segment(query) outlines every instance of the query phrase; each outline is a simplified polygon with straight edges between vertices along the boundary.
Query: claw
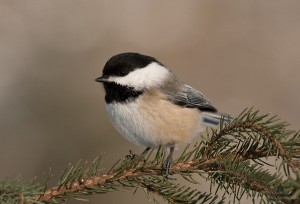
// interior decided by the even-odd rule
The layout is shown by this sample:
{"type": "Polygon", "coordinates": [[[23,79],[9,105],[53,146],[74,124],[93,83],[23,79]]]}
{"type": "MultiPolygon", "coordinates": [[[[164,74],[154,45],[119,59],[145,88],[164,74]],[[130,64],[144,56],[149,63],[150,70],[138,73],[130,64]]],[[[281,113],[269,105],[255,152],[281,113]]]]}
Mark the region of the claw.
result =
{"type": "Polygon", "coordinates": [[[125,156],[126,161],[127,160],[131,159],[130,160],[134,159],[137,155],[132,152],[134,151],[130,150],[129,149],[129,154],[125,156]]]}

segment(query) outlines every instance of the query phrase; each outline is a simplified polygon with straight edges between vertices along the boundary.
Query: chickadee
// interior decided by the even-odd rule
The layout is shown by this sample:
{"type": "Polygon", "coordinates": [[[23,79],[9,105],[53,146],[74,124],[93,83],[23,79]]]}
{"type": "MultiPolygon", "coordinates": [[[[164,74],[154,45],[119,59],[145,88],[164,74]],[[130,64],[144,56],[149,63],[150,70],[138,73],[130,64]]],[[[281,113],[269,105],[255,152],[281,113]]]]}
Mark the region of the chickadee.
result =
{"type": "Polygon", "coordinates": [[[173,160],[173,154],[175,145],[188,140],[202,131],[205,125],[216,126],[219,124],[221,116],[218,114],[217,110],[203,94],[190,86],[182,83],[178,77],[159,61],[152,57],[136,53],[123,53],[111,57],[106,63],[103,70],[103,75],[95,80],[104,84],[106,108],[109,116],[115,127],[126,139],[135,144],[146,147],[145,153],[152,147],[157,147],[161,145],[170,148],[170,152],[163,165],[168,176],[173,160]]]}

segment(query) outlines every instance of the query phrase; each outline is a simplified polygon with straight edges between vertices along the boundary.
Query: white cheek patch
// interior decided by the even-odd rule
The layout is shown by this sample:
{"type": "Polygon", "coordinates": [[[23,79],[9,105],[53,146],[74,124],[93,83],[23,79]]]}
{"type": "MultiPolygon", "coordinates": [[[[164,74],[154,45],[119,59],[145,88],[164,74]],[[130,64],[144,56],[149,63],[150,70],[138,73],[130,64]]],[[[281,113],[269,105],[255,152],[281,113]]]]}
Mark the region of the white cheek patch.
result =
{"type": "Polygon", "coordinates": [[[116,83],[122,85],[133,87],[138,90],[154,87],[161,84],[167,77],[170,73],[168,69],[167,69],[163,66],[155,62],[154,62],[143,68],[134,70],[134,71],[125,76],[121,77],[110,77],[108,80],[116,83]]]}

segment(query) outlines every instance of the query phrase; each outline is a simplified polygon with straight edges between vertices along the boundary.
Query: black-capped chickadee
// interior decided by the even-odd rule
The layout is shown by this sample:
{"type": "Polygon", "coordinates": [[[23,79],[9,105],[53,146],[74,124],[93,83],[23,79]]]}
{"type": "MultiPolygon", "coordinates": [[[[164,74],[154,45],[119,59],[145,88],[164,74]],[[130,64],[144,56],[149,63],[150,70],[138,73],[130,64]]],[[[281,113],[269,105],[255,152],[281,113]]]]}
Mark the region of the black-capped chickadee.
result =
{"type": "Polygon", "coordinates": [[[115,127],[124,137],[133,143],[146,147],[145,153],[152,147],[157,147],[161,145],[170,148],[170,153],[163,165],[168,175],[173,159],[174,145],[188,141],[194,136],[198,134],[204,129],[204,125],[217,126],[221,118],[216,109],[211,103],[202,93],[187,85],[181,82],[178,77],[161,63],[152,57],[136,53],[123,53],[111,57],[106,63],[103,70],[103,75],[95,80],[103,84],[106,92],[105,99],[107,112],[115,127]]]}

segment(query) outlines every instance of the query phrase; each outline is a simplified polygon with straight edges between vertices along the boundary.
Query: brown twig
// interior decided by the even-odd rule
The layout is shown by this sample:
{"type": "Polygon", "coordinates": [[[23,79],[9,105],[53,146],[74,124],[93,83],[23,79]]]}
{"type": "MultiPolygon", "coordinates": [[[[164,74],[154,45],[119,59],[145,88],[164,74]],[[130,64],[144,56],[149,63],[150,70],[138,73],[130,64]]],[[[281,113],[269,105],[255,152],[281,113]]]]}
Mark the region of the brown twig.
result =
{"type": "MultiPolygon", "coordinates": [[[[139,167],[127,170],[120,177],[119,174],[116,178],[117,173],[113,172],[108,174],[104,174],[81,179],[80,181],[77,181],[68,186],[56,187],[51,188],[45,191],[43,195],[39,195],[35,196],[36,200],[43,202],[48,201],[56,197],[61,197],[69,193],[82,191],[89,188],[100,186],[104,186],[109,183],[120,181],[140,176],[151,175],[162,175],[163,171],[160,167],[160,165],[155,165],[150,164],[142,166],[144,167],[142,168],[139,167]]],[[[232,174],[233,173],[222,169],[222,165],[214,165],[218,162],[223,159],[224,154],[215,158],[196,160],[186,162],[182,162],[174,164],[171,171],[174,174],[186,172],[199,172],[204,171],[208,172],[212,171],[213,166],[213,172],[217,170],[232,174]]],[[[262,191],[272,195],[277,193],[273,190],[254,181],[250,181],[252,189],[264,190],[262,191]]],[[[233,154],[229,157],[236,158],[241,155],[233,154]]],[[[243,175],[239,175],[240,179],[243,175]]],[[[143,184],[142,187],[146,187],[143,184]]]]}

